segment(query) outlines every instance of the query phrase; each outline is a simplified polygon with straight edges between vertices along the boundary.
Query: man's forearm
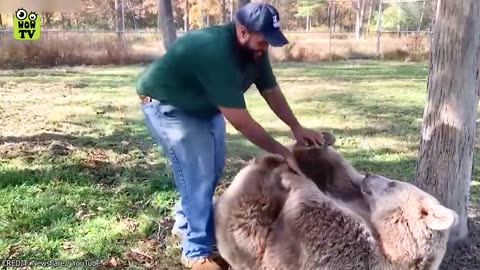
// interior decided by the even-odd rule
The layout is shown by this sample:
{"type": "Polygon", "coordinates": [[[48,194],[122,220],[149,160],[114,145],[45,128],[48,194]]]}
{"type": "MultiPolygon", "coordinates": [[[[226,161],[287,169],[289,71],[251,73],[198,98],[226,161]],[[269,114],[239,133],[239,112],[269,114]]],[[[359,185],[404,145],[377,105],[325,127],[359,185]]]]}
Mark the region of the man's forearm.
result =
{"type": "Polygon", "coordinates": [[[247,126],[239,127],[237,130],[245,136],[246,138],[257,146],[268,152],[278,154],[284,156],[288,150],[288,149],[273,138],[266,132],[264,128],[260,126],[257,122],[253,121],[252,123],[247,126]]]}
{"type": "Polygon", "coordinates": [[[233,127],[241,133],[250,141],[257,146],[268,152],[283,155],[285,155],[288,149],[270,136],[263,127],[258,124],[251,116],[246,109],[220,107],[220,109],[225,118],[231,123],[233,127]]]}
{"type": "Polygon", "coordinates": [[[273,112],[287,125],[292,129],[300,126],[300,124],[294,115],[285,98],[283,94],[278,86],[277,86],[271,90],[268,90],[262,93],[262,95],[273,112]]]}

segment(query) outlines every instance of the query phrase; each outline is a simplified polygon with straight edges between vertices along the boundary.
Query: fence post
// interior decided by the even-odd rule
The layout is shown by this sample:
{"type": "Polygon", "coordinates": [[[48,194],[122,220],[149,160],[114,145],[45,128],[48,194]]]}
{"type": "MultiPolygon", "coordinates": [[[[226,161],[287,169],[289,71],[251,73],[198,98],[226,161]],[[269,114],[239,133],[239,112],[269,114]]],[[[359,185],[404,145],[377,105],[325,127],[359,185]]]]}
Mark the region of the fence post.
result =
{"type": "Polygon", "coordinates": [[[376,31],[377,31],[377,40],[376,53],[377,57],[380,57],[380,52],[381,34],[381,24],[382,14],[383,0],[380,0],[379,3],[379,11],[378,15],[376,31]]]}

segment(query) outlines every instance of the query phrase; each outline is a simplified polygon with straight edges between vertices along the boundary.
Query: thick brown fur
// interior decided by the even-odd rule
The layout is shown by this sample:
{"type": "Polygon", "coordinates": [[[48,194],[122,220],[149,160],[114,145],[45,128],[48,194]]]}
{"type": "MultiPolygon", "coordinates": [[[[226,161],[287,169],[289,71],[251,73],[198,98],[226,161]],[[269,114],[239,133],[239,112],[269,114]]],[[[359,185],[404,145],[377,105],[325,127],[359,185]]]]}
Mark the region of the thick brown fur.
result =
{"type": "Polygon", "coordinates": [[[453,211],[442,206],[431,196],[410,184],[374,175],[363,177],[329,145],[318,153],[324,157],[316,160],[321,163],[317,168],[328,171],[323,175],[314,171],[314,167],[307,167],[313,171],[305,170],[306,175],[316,177],[314,181],[293,173],[281,157],[266,155],[257,158],[239,172],[228,189],[215,203],[215,221],[217,245],[221,256],[228,261],[234,270],[250,269],[273,270],[300,269],[304,270],[325,269],[432,270],[437,269],[444,255],[449,229],[456,223],[457,217],[453,211]],[[358,211],[349,200],[345,200],[341,185],[346,185],[347,189],[351,187],[356,195],[368,205],[368,213],[358,211]]]}
{"type": "Polygon", "coordinates": [[[279,156],[269,155],[261,158],[257,158],[252,161],[236,175],[228,189],[214,201],[214,215],[217,247],[222,257],[238,270],[245,269],[255,269],[262,260],[267,238],[270,233],[271,226],[279,215],[287,196],[288,192],[281,184],[279,170],[289,170],[285,160],[279,156]]]}
{"type": "Polygon", "coordinates": [[[333,147],[336,140],[335,136],[331,133],[327,132],[322,133],[325,140],[324,145],[318,146],[304,146],[297,143],[288,145],[294,155],[299,167],[306,176],[314,182],[319,189],[328,195],[341,201],[349,205],[351,209],[365,217],[369,215],[369,207],[362,195],[360,189],[360,183],[364,176],[360,173],[333,147]]]}

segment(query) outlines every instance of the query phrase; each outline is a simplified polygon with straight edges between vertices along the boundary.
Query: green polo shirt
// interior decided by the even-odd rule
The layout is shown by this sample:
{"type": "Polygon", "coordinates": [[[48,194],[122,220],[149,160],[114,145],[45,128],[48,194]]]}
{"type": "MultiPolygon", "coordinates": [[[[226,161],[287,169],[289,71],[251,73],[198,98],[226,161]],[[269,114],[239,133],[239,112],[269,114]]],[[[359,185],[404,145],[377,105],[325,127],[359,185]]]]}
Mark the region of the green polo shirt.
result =
{"type": "Polygon", "coordinates": [[[235,32],[233,22],[223,25],[218,25],[199,30],[191,31],[178,38],[165,54],[160,58],[151,63],[139,77],[137,83],[137,94],[146,95],[180,108],[188,112],[202,116],[207,116],[218,112],[218,107],[245,108],[244,92],[254,83],[259,91],[276,87],[276,79],[272,71],[271,65],[267,54],[265,54],[256,62],[243,56],[236,42],[235,32]]]}

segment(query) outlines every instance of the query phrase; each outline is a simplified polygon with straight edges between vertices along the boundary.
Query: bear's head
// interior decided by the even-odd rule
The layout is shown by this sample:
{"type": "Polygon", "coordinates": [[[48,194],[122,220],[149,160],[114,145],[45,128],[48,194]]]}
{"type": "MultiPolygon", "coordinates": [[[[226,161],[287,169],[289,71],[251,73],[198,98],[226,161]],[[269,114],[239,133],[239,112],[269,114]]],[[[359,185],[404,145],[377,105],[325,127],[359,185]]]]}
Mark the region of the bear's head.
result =
{"type": "Polygon", "coordinates": [[[450,229],[458,223],[458,215],[452,210],[441,205],[439,201],[429,194],[410,183],[394,180],[377,175],[366,175],[361,184],[361,190],[371,209],[371,221],[378,233],[380,245],[388,260],[396,264],[408,265],[406,269],[438,269],[445,253],[450,229]]]}
{"type": "Polygon", "coordinates": [[[359,185],[364,176],[355,169],[342,155],[342,154],[335,149],[334,145],[336,138],[332,133],[324,132],[322,134],[325,140],[324,145],[318,146],[305,146],[298,143],[289,146],[302,172],[310,179],[314,182],[321,191],[330,195],[343,201],[353,201],[362,198],[359,185]]]}

